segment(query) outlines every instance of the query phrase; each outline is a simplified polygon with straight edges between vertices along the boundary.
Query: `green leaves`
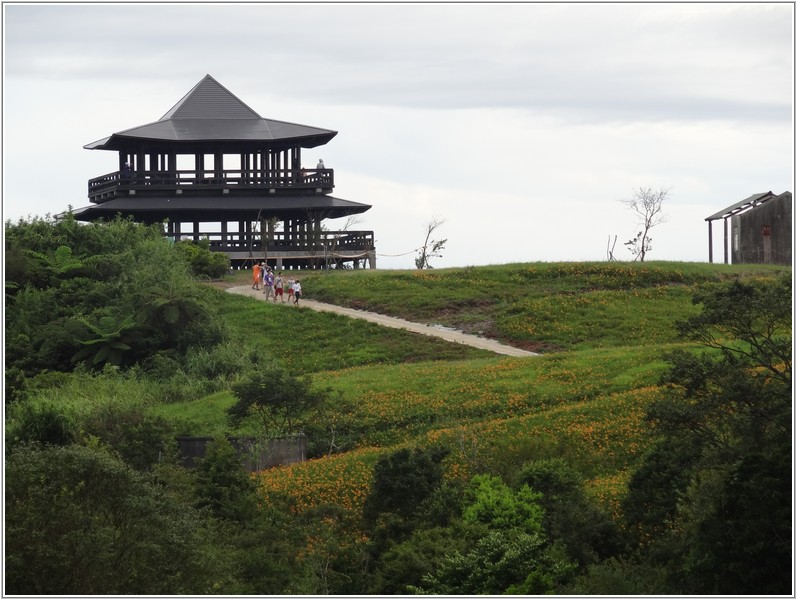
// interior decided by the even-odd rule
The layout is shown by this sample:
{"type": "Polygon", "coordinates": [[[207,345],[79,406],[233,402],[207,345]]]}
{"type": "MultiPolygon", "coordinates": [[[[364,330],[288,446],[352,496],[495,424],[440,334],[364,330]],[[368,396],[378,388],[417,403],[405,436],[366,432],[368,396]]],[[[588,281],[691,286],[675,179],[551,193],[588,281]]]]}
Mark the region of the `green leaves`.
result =
{"type": "Polygon", "coordinates": [[[543,510],[539,503],[541,496],[525,485],[514,491],[499,478],[489,475],[477,475],[472,479],[464,499],[462,522],[473,537],[466,550],[455,550],[446,556],[433,572],[424,577],[422,584],[412,590],[418,593],[451,595],[460,594],[544,594],[554,592],[559,584],[572,575],[575,565],[568,558],[562,544],[549,544],[542,530],[543,510]]]}
{"type": "Polygon", "coordinates": [[[5,514],[6,592],[15,595],[140,595],[202,594],[209,592],[209,582],[214,575],[214,565],[205,558],[208,549],[203,542],[205,526],[191,507],[177,502],[147,476],[136,472],[103,449],[72,445],[64,447],[19,446],[7,458],[5,473],[6,510],[5,514]]]}
{"type": "Polygon", "coordinates": [[[184,255],[169,245],[157,227],[147,227],[119,219],[106,223],[96,223],[78,226],[72,218],[55,221],[37,219],[31,222],[5,223],[7,258],[13,262],[6,290],[8,305],[6,324],[8,339],[14,340],[6,367],[19,367],[28,377],[43,369],[68,371],[76,362],[99,368],[105,365],[130,366],[161,351],[173,351],[179,358],[192,346],[211,347],[222,340],[223,333],[214,315],[208,309],[205,292],[191,274],[184,255]]]}
{"type": "Polygon", "coordinates": [[[704,343],[706,351],[696,356],[681,350],[668,355],[671,366],[661,381],[667,385],[667,396],[652,404],[647,415],[659,440],[632,477],[625,505],[627,521],[637,528],[648,564],[667,564],[670,593],[707,594],[788,594],[791,588],[791,419],[791,282],[784,277],[776,281],[738,282],[706,288],[695,295],[695,302],[702,305],[704,311],[680,324],[681,332],[704,343]]]}
{"type": "Polygon", "coordinates": [[[702,312],[676,324],[682,335],[702,342],[705,346],[720,349],[727,353],[745,357],[753,364],[766,368],[770,373],[784,382],[791,380],[791,357],[792,327],[791,298],[792,293],[790,277],[783,275],[773,282],[765,280],[735,281],[727,285],[705,287],[694,295],[693,303],[702,305],[702,312]]]}
{"type": "Polygon", "coordinates": [[[329,391],[312,389],[310,380],[295,378],[282,368],[274,367],[263,372],[250,375],[247,379],[232,386],[232,390],[237,399],[236,403],[228,409],[228,416],[232,424],[237,425],[250,416],[257,417],[264,432],[273,436],[293,434],[303,417],[320,404],[328,397],[329,391]]]}
{"type": "Polygon", "coordinates": [[[493,528],[502,529],[519,528],[528,533],[541,533],[543,510],[538,503],[541,498],[540,494],[533,491],[525,484],[517,491],[513,491],[497,477],[489,475],[477,475],[472,480],[469,492],[473,499],[463,512],[463,519],[467,522],[486,524],[493,528]]]}
{"type": "Polygon", "coordinates": [[[129,316],[119,319],[109,316],[99,317],[95,325],[82,317],[74,317],[68,327],[84,338],[79,340],[80,345],[85,346],[72,357],[73,362],[87,361],[90,365],[95,366],[104,364],[121,365],[127,353],[132,349],[131,345],[141,338],[141,332],[138,328],[133,317],[129,316]]]}

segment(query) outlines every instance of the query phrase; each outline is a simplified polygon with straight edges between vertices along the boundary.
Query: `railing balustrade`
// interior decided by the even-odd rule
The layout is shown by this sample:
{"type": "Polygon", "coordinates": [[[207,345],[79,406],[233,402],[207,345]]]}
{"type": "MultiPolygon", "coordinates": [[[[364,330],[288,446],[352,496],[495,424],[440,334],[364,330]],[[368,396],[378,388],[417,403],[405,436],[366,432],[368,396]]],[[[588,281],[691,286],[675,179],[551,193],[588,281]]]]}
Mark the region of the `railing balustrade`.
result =
{"type": "MultiPolygon", "coordinates": [[[[339,252],[362,252],[374,249],[374,231],[324,231],[320,233],[284,232],[275,232],[269,236],[266,246],[267,251],[295,251],[309,253],[320,256],[326,255],[334,255],[339,252]]],[[[242,232],[196,231],[164,234],[175,241],[184,240],[199,241],[207,238],[211,250],[226,252],[238,252],[251,250],[257,253],[263,251],[263,241],[260,233],[242,232]]]]}
{"type": "Polygon", "coordinates": [[[88,197],[94,198],[120,191],[135,190],[154,190],[201,189],[211,190],[216,189],[314,189],[319,188],[326,189],[334,187],[334,169],[281,169],[279,170],[256,170],[252,171],[236,170],[189,170],[114,172],[89,180],[88,185],[88,197]]]}

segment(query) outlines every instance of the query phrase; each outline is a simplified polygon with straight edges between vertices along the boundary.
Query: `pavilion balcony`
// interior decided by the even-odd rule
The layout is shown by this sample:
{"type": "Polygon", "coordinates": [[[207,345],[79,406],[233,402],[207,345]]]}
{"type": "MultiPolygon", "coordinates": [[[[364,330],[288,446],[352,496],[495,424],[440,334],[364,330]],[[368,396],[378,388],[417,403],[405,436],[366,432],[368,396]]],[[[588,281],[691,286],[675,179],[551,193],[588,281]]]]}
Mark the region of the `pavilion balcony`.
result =
{"type": "Polygon", "coordinates": [[[206,228],[190,232],[168,232],[164,235],[172,240],[190,240],[196,242],[207,238],[210,250],[226,253],[234,264],[244,264],[253,260],[261,261],[265,260],[280,267],[301,265],[316,268],[325,265],[345,263],[363,259],[375,260],[375,243],[373,231],[335,231],[273,232],[264,243],[263,236],[258,232],[229,232],[207,228],[207,224],[203,224],[206,228]]]}
{"type": "Polygon", "coordinates": [[[145,194],[150,195],[186,194],[191,195],[213,195],[221,193],[271,193],[300,192],[330,193],[334,187],[334,169],[282,169],[253,171],[233,170],[195,170],[114,172],[89,180],[88,185],[88,196],[91,202],[97,203],[123,195],[145,194]]]}
{"type": "MultiPolygon", "coordinates": [[[[289,233],[283,232],[274,232],[266,237],[265,250],[300,250],[306,252],[316,251],[329,252],[374,250],[374,238],[373,231],[306,231],[289,233]]],[[[227,252],[253,249],[254,251],[262,253],[264,249],[262,233],[256,232],[222,232],[216,229],[207,229],[190,232],[165,233],[167,237],[189,240],[197,242],[204,239],[209,241],[210,249],[227,252]]]]}

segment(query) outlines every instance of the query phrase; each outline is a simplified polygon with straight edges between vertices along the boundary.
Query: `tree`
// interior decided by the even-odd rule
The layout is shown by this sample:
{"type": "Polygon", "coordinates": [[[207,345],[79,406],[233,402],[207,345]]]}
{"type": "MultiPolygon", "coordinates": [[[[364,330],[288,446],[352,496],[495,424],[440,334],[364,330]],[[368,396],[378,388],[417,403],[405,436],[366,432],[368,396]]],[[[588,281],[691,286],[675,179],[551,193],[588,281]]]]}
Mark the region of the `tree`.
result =
{"type": "Polygon", "coordinates": [[[431,239],[433,233],[445,223],[445,219],[435,217],[426,224],[426,234],[424,242],[415,261],[417,269],[428,269],[433,268],[428,261],[432,258],[442,257],[442,252],[448,239],[436,240],[431,239]]]}
{"type": "Polygon", "coordinates": [[[520,483],[526,484],[533,490],[542,494],[539,502],[544,510],[543,526],[549,539],[560,540],[567,546],[568,554],[582,566],[619,553],[622,547],[619,530],[610,517],[601,510],[587,496],[581,475],[563,460],[559,458],[535,461],[524,465],[519,475],[520,483]]]}
{"type": "Polygon", "coordinates": [[[309,378],[295,378],[282,368],[275,368],[266,374],[257,374],[231,386],[233,393],[237,399],[236,403],[227,410],[229,420],[235,427],[251,416],[257,417],[264,434],[273,436],[294,434],[303,418],[311,410],[322,404],[329,395],[329,391],[312,389],[309,378]]]}
{"type": "Polygon", "coordinates": [[[101,448],[74,446],[53,446],[23,445],[15,448],[7,458],[5,472],[5,592],[16,595],[161,595],[210,593],[213,579],[218,574],[206,552],[213,551],[213,545],[206,543],[205,522],[196,511],[167,494],[147,476],[137,472],[101,448]]]}
{"type": "Polygon", "coordinates": [[[253,518],[257,511],[256,484],[242,466],[240,457],[233,446],[227,439],[220,437],[209,443],[204,457],[196,468],[198,508],[208,508],[214,516],[234,521],[244,522],[253,518]]]}
{"type": "Polygon", "coordinates": [[[416,448],[412,450],[405,448],[379,459],[374,469],[374,477],[369,495],[366,499],[363,511],[363,516],[367,522],[373,523],[380,513],[393,513],[405,519],[409,519],[416,514],[419,506],[442,483],[443,477],[442,461],[450,452],[442,448],[424,449],[416,448]]]}
{"type": "Polygon", "coordinates": [[[539,503],[541,496],[525,485],[514,491],[497,478],[489,475],[477,475],[471,480],[471,484],[465,495],[462,521],[476,532],[480,532],[464,551],[456,550],[445,556],[433,572],[423,577],[421,585],[409,587],[415,593],[450,595],[469,594],[540,594],[553,593],[558,586],[572,576],[575,565],[569,561],[562,544],[549,544],[543,531],[544,511],[539,503]]]}
{"type": "Polygon", "coordinates": [[[650,406],[647,416],[659,440],[630,481],[626,506],[651,507],[627,514],[632,526],[638,527],[649,564],[668,564],[670,593],[685,594],[788,594],[791,589],[791,424],[791,285],[787,276],[776,281],[736,282],[710,287],[696,294],[693,301],[704,304],[702,313],[679,324],[680,331],[702,341],[708,349],[698,356],[681,349],[667,356],[671,366],[662,379],[665,395],[650,406]]]}
{"type": "Polygon", "coordinates": [[[656,191],[650,188],[640,188],[635,190],[631,198],[622,201],[639,219],[638,223],[642,228],[635,237],[624,244],[634,256],[634,261],[644,262],[647,253],[652,250],[650,231],[665,220],[662,210],[662,206],[669,194],[669,190],[663,188],[656,191]]]}

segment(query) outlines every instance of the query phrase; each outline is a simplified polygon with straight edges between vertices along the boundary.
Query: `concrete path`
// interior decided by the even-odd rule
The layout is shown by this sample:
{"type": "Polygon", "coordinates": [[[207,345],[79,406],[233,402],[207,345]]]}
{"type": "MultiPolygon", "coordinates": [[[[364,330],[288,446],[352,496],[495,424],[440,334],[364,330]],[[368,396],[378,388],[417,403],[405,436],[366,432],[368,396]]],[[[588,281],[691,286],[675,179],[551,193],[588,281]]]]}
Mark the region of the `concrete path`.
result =
{"type": "MultiPolygon", "coordinates": [[[[353,318],[366,320],[387,327],[402,329],[421,334],[440,338],[450,342],[462,344],[486,350],[505,355],[519,357],[538,356],[538,354],[503,344],[494,340],[464,333],[460,331],[438,325],[430,325],[412,322],[401,319],[367,311],[358,310],[301,298],[299,306],[318,311],[331,312],[353,318]]],[[[260,291],[252,289],[250,285],[244,285],[228,288],[228,292],[264,300],[264,294],[260,291]]],[[[285,309],[295,309],[294,305],[289,305],[286,300],[285,309]]],[[[279,301],[278,305],[283,306],[279,301]]]]}

